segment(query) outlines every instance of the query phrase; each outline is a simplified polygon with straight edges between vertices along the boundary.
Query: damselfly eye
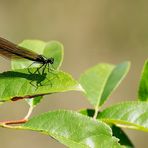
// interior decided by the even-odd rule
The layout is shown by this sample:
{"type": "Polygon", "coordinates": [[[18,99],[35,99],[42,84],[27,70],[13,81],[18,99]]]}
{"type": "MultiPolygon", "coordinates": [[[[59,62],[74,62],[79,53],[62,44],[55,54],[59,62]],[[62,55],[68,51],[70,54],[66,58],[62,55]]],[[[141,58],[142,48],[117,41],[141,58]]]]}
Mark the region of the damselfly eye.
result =
{"type": "Polygon", "coordinates": [[[54,58],[50,58],[49,60],[50,64],[53,64],[54,62],[54,58]]]}

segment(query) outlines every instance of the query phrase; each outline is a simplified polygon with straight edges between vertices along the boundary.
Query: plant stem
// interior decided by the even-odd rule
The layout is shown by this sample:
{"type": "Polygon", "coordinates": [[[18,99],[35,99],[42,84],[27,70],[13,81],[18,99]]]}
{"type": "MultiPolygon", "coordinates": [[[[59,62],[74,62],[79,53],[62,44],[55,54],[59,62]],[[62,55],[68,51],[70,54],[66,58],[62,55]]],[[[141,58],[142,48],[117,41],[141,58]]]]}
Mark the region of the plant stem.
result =
{"type": "Polygon", "coordinates": [[[97,107],[95,108],[95,112],[93,118],[94,119],[96,119],[98,114],[99,108],[97,107]]]}
{"type": "Polygon", "coordinates": [[[23,118],[24,119],[14,120],[9,120],[0,122],[1,125],[6,125],[17,124],[21,124],[27,122],[29,120],[27,120],[23,118]]]}
{"type": "Polygon", "coordinates": [[[1,127],[11,128],[13,127],[8,125],[10,125],[14,124],[12,125],[17,124],[21,124],[27,122],[29,117],[30,117],[30,116],[32,112],[34,107],[31,106],[29,109],[27,114],[23,119],[15,120],[1,121],[0,124],[1,127]]]}
{"type": "Polygon", "coordinates": [[[3,124],[0,123],[0,127],[12,129],[20,129],[20,126],[14,126],[3,124]]]}
{"type": "Polygon", "coordinates": [[[28,119],[32,113],[32,112],[34,108],[35,107],[31,106],[30,107],[27,114],[24,118],[24,119],[28,120],[28,119]]]}

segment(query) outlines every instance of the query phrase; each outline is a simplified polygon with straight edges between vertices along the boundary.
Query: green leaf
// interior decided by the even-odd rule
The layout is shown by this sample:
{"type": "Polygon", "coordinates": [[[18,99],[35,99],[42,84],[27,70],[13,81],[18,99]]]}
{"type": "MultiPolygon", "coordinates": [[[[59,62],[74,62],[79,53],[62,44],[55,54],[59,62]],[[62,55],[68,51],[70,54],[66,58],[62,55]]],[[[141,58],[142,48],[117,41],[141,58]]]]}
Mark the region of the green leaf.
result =
{"type": "Polygon", "coordinates": [[[43,54],[47,56],[45,57],[50,57],[48,58],[53,57],[54,58],[54,62],[53,66],[55,69],[59,69],[59,68],[61,65],[63,61],[64,49],[63,45],[59,42],[55,41],[50,41],[52,42],[47,43],[44,49],[44,50],[43,54]]]}
{"type": "Polygon", "coordinates": [[[101,106],[108,98],[111,94],[118,86],[127,73],[130,65],[129,62],[125,62],[116,66],[108,64],[100,64],[86,71],[80,78],[80,83],[84,89],[86,93],[86,95],[91,104],[97,107],[101,106]]]}
{"type": "Polygon", "coordinates": [[[141,101],[148,101],[148,59],[145,63],[142,74],[141,78],[140,83],[138,94],[138,99],[141,101]]]}
{"type": "Polygon", "coordinates": [[[79,110],[79,114],[80,113],[87,116],[92,117],[93,117],[93,116],[95,112],[95,110],[93,109],[81,109],[83,110],[79,110]]]}
{"type": "MultiPolygon", "coordinates": [[[[117,137],[119,139],[119,143],[123,146],[127,148],[133,148],[134,147],[132,143],[128,137],[122,129],[112,124],[109,124],[110,128],[111,127],[113,134],[113,136],[117,137]]],[[[80,110],[79,113],[80,113],[87,116],[92,117],[93,117],[93,116],[95,112],[95,110],[93,109],[82,109],[84,110],[80,110]]]]}
{"type": "Polygon", "coordinates": [[[35,106],[40,103],[43,97],[41,96],[36,96],[38,97],[26,99],[27,103],[32,107],[36,107],[35,106]]]}
{"type": "Polygon", "coordinates": [[[70,148],[99,148],[106,147],[104,148],[117,147],[121,147],[118,143],[118,139],[112,136],[112,133],[110,128],[104,123],[100,121],[94,120],[90,118],[75,112],[71,111],[60,110],[58,111],[54,111],[48,112],[38,116],[31,119],[26,123],[20,126],[20,129],[24,129],[38,131],[51,136],[70,148]]]}
{"type": "MultiPolygon", "coordinates": [[[[46,71],[45,72],[43,75],[39,74],[30,74],[28,71],[28,69],[19,69],[21,70],[11,71],[5,72],[0,74],[0,102],[5,101],[13,99],[14,100],[18,98],[30,98],[47,94],[55,93],[59,92],[63,92],[73,90],[81,90],[81,88],[79,84],[72,78],[72,76],[64,72],[60,71],[54,71],[50,72],[46,71]]],[[[33,73],[36,69],[37,68],[33,68],[29,70],[33,73]]]]}
{"type": "Polygon", "coordinates": [[[102,134],[98,135],[95,135],[87,138],[83,140],[83,143],[85,143],[91,148],[122,148],[122,145],[121,147],[118,143],[117,145],[117,140],[115,137],[114,139],[108,136],[104,135],[100,135],[102,134]]]}
{"type": "Polygon", "coordinates": [[[92,105],[97,106],[100,104],[101,95],[105,86],[105,84],[107,80],[107,79],[111,73],[111,71],[112,71],[114,67],[113,65],[105,64],[100,64],[86,71],[80,78],[80,83],[84,89],[87,97],[88,97],[88,99],[92,105]]]}
{"type": "Polygon", "coordinates": [[[134,148],[134,145],[133,144],[124,131],[120,128],[114,125],[112,125],[111,128],[112,128],[113,136],[117,137],[119,140],[120,138],[119,142],[120,144],[127,148],[134,148]]]}
{"type": "MultiPolygon", "coordinates": [[[[53,66],[55,69],[59,69],[59,67],[60,67],[63,60],[64,51],[63,46],[60,42],[55,41],[51,41],[46,43],[42,41],[36,40],[24,40],[23,42],[18,45],[20,46],[35,52],[41,55],[43,55],[48,58],[52,57],[54,58],[54,62],[53,66]]],[[[34,62],[26,59],[21,58],[23,59],[12,59],[11,64],[11,66],[13,70],[18,69],[28,68],[28,67],[34,62]]],[[[34,63],[31,67],[39,67],[39,64],[34,63]]]]}
{"type": "Polygon", "coordinates": [[[99,119],[103,121],[108,123],[112,123],[118,126],[128,128],[140,130],[147,132],[148,132],[148,102],[139,102],[133,101],[129,102],[126,102],[115,105],[112,106],[105,109],[100,113],[99,112],[98,119],[99,119]]]}

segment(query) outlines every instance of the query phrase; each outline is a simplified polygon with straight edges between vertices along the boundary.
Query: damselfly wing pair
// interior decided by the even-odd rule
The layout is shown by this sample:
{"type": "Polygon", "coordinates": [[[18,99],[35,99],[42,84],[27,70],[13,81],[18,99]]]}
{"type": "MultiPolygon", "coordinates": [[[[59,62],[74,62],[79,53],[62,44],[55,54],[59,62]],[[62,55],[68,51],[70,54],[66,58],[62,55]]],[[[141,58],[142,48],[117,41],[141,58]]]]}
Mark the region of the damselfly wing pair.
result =
{"type": "Polygon", "coordinates": [[[38,54],[25,48],[19,46],[5,39],[0,37],[0,54],[6,57],[11,58],[22,58],[27,59],[33,61],[33,62],[29,67],[35,63],[38,63],[42,65],[35,71],[35,73],[40,70],[39,69],[43,68],[42,73],[44,73],[44,69],[45,70],[47,66],[49,71],[49,67],[51,64],[52,66],[54,62],[54,58],[53,57],[47,58],[45,56],[41,55],[38,54]]]}

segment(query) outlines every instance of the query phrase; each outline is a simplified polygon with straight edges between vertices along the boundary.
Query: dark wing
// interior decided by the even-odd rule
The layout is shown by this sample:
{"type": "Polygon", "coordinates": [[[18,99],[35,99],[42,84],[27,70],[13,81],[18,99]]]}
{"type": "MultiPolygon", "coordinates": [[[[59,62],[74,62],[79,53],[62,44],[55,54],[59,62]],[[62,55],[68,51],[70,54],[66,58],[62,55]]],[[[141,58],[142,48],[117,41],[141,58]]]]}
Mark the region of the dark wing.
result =
{"type": "Polygon", "coordinates": [[[6,57],[11,58],[13,57],[18,58],[23,58],[34,61],[37,61],[40,56],[41,55],[39,55],[36,53],[24,48],[17,45],[7,40],[0,37],[0,54],[6,57]]]}

